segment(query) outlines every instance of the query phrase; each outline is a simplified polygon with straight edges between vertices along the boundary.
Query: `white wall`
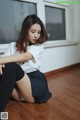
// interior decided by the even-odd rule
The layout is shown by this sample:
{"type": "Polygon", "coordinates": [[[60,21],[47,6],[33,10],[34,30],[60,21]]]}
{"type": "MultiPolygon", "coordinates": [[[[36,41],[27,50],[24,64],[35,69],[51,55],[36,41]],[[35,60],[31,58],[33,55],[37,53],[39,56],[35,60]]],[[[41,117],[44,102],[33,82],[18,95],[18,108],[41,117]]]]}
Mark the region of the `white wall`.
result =
{"type": "Polygon", "coordinates": [[[78,45],[74,45],[70,46],[65,46],[61,47],[51,48],[45,49],[42,60],[42,65],[41,70],[44,72],[46,72],[61,68],[63,67],[77,63],[79,63],[80,61],[79,56],[79,52],[78,45]]]}
{"type": "MultiPolygon", "coordinates": [[[[64,46],[60,47],[48,48],[45,49],[42,60],[42,64],[41,71],[43,72],[47,72],[57,69],[70,65],[75,64],[80,62],[80,44],[74,44],[76,45],[64,46]]],[[[70,5],[69,8],[69,24],[68,24],[70,28],[69,30],[70,34],[70,40],[73,40],[80,41],[80,11],[79,13],[80,9],[80,5],[70,5]]]]}

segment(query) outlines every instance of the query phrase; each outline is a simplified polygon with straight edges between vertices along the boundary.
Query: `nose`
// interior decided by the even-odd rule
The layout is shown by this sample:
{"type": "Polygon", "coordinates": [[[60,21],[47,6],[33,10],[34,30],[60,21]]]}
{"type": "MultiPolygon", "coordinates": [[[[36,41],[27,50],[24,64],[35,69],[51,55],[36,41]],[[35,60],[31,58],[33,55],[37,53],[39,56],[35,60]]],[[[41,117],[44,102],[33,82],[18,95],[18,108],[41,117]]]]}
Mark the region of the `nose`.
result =
{"type": "Polygon", "coordinates": [[[34,37],[37,38],[38,36],[37,32],[36,34],[35,32],[34,37]]]}

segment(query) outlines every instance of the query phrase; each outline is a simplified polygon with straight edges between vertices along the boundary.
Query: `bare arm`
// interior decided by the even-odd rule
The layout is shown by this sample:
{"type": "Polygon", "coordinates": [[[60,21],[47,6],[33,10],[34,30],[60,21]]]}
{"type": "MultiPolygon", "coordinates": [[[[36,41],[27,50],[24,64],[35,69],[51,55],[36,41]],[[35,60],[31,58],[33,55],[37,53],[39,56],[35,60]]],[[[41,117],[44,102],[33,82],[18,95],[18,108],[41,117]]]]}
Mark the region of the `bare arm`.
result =
{"type": "Polygon", "coordinates": [[[13,55],[5,57],[0,58],[0,65],[3,64],[13,62],[22,62],[27,61],[31,59],[33,57],[31,53],[27,52],[26,53],[16,54],[18,55],[13,55]]]}

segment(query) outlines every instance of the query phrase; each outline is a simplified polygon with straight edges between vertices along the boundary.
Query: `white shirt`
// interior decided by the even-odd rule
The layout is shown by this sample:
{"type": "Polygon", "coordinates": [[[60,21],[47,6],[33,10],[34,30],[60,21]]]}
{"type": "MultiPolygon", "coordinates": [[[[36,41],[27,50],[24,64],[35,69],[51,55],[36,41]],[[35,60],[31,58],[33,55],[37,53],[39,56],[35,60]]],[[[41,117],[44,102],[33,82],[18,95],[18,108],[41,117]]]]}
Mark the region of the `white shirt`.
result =
{"type": "MultiPolygon", "coordinates": [[[[38,69],[40,69],[41,65],[41,60],[40,62],[44,48],[44,45],[42,44],[38,44],[40,45],[32,45],[27,47],[27,52],[30,52],[33,56],[33,58],[32,59],[27,61],[28,62],[24,62],[24,64],[20,64],[20,65],[25,72],[28,73],[35,71],[38,69]]],[[[15,42],[12,42],[11,45],[11,55],[18,54],[20,53],[16,51],[15,42]]]]}

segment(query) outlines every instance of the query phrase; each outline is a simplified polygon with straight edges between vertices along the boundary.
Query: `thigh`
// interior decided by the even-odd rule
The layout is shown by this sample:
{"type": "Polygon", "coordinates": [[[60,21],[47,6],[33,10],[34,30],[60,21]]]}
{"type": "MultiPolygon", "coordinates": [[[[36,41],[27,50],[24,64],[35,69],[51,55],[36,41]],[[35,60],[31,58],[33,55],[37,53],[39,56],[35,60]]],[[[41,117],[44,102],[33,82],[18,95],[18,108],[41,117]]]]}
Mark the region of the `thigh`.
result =
{"type": "Polygon", "coordinates": [[[26,73],[23,78],[20,80],[16,82],[18,88],[23,97],[27,102],[34,103],[35,101],[34,102],[34,97],[32,96],[32,92],[31,83],[29,78],[26,73]]]}
{"type": "Polygon", "coordinates": [[[18,91],[15,87],[12,92],[12,93],[11,97],[18,101],[21,101],[21,95],[19,91],[19,89],[18,91]]]}

